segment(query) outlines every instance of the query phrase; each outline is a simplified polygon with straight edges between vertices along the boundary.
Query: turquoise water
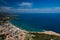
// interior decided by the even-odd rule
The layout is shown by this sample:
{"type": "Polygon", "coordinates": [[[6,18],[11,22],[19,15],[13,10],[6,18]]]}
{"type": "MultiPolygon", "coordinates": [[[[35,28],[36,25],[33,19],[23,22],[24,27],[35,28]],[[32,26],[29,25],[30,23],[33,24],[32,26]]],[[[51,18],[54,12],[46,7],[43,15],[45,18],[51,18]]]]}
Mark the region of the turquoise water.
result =
{"type": "Polygon", "coordinates": [[[20,19],[18,20],[12,20],[11,22],[18,27],[29,31],[36,31],[36,32],[44,30],[49,30],[54,31],[60,33],[60,13],[22,13],[18,14],[19,16],[15,17],[20,19]]]}

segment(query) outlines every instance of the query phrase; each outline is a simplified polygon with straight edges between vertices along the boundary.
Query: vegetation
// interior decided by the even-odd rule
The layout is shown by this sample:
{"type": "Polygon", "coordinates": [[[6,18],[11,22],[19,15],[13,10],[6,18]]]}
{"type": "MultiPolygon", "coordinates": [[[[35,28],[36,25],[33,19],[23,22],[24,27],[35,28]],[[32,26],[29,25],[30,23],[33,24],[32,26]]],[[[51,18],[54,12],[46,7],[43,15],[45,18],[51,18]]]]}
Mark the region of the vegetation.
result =
{"type": "MultiPolygon", "coordinates": [[[[14,19],[15,20],[14,16],[16,15],[8,14],[10,13],[0,12],[0,25],[3,25],[9,21],[9,20],[14,19]]],[[[0,36],[0,40],[5,40],[6,36],[5,34],[1,34],[0,36]]],[[[3,31],[1,30],[0,30],[1,33],[3,31]]]]}
{"type": "Polygon", "coordinates": [[[39,33],[30,33],[28,34],[29,36],[28,35],[27,40],[60,40],[60,37],[58,36],[45,34],[39,33]]]}
{"type": "Polygon", "coordinates": [[[0,12],[0,22],[5,23],[8,19],[9,21],[9,17],[7,13],[0,12]]]}
{"type": "Polygon", "coordinates": [[[17,16],[16,15],[8,13],[2,12],[0,12],[0,25],[2,23],[3,24],[12,19],[16,20],[17,19],[13,16],[17,16]]]}
{"type": "Polygon", "coordinates": [[[5,40],[6,36],[5,34],[1,35],[0,36],[0,40],[5,40]]]}

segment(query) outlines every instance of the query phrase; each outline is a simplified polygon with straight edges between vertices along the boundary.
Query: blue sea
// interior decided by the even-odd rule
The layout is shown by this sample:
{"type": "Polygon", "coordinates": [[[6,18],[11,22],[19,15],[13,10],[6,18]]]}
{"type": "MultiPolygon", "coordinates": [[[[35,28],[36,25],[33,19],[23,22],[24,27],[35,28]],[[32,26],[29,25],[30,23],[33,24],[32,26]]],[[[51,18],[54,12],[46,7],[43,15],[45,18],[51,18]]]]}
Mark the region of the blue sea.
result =
{"type": "Polygon", "coordinates": [[[18,19],[16,20],[12,20],[11,22],[18,27],[24,29],[24,30],[33,31],[39,32],[44,30],[53,31],[59,33],[60,33],[60,13],[18,13],[18,16],[14,17],[18,19]]]}

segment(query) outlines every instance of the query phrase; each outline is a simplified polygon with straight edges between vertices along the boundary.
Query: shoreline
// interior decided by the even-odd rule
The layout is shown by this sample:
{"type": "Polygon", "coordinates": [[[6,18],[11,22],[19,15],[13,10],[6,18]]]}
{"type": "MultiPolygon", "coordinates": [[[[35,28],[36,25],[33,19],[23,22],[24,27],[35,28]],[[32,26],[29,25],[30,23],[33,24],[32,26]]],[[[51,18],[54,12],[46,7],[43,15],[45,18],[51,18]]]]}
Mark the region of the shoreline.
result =
{"type": "Polygon", "coordinates": [[[30,31],[19,28],[15,26],[11,23],[10,24],[14,26],[12,27],[18,28],[16,29],[24,31],[28,33],[30,32],[33,33],[41,33],[45,34],[52,35],[60,36],[60,34],[53,31],[42,30],[41,32],[30,31]]]}
{"type": "Polygon", "coordinates": [[[19,30],[22,30],[28,33],[30,32],[33,33],[37,33],[41,34],[41,33],[45,34],[52,35],[60,36],[60,34],[53,31],[49,31],[43,30],[41,32],[29,31],[19,28],[13,25],[13,26],[19,30]]]}
{"type": "MultiPolygon", "coordinates": [[[[60,37],[60,34],[52,31],[46,31],[46,30],[44,30],[42,32],[28,31],[28,30],[24,30],[24,29],[19,28],[11,23],[9,22],[4,24],[4,25],[0,26],[0,28],[2,28],[3,32],[2,33],[0,32],[1,35],[5,34],[6,35],[6,40],[9,40],[10,39],[10,40],[15,40],[15,39],[22,40],[26,39],[26,36],[28,39],[29,35],[31,36],[30,33],[37,34],[39,35],[39,34],[45,34],[45,35],[48,34],[49,35],[59,36],[60,37]],[[3,26],[5,26],[3,27],[3,26]],[[7,34],[9,34],[7,35],[7,34]],[[6,34],[5,33],[6,33],[6,34]],[[17,38],[16,38],[17,37],[17,38]]],[[[1,32],[1,29],[0,29],[1,32]]]]}
{"type": "Polygon", "coordinates": [[[20,28],[19,28],[11,23],[8,23],[18,30],[21,30],[26,32],[28,31],[20,28]]]}
{"type": "Polygon", "coordinates": [[[2,32],[0,32],[0,37],[1,35],[5,35],[6,37],[6,39],[4,40],[17,40],[15,39],[20,40],[24,40],[26,36],[26,33],[29,33],[25,30],[21,30],[23,29],[17,27],[11,23],[10,22],[6,23],[5,24],[0,26],[0,28],[3,28],[1,29],[0,30],[1,31],[2,29],[2,32]]]}
{"type": "Polygon", "coordinates": [[[51,31],[56,33],[60,34],[60,33],[50,30],[44,30],[44,29],[40,31],[37,31],[27,30],[21,27],[18,27],[18,26],[11,23],[13,25],[17,28],[23,30],[24,30],[28,32],[38,32],[36,33],[48,31],[49,33],[51,31]]]}

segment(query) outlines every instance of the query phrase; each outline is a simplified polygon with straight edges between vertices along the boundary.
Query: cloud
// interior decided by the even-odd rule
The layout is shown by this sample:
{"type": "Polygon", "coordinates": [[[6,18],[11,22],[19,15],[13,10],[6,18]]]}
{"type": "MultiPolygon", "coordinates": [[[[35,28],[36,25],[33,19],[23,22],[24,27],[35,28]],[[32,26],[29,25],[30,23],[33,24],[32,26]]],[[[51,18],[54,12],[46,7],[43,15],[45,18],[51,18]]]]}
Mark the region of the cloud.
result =
{"type": "Polygon", "coordinates": [[[0,8],[0,12],[13,12],[13,8],[12,7],[8,7],[2,6],[0,8]]]}
{"type": "Polygon", "coordinates": [[[20,6],[25,7],[32,7],[32,3],[27,2],[23,2],[21,4],[17,4],[20,6]]]}
{"type": "Polygon", "coordinates": [[[0,7],[0,11],[8,12],[17,13],[60,13],[60,7],[47,8],[39,8],[41,9],[36,8],[26,9],[17,8],[9,7],[0,7]]]}

